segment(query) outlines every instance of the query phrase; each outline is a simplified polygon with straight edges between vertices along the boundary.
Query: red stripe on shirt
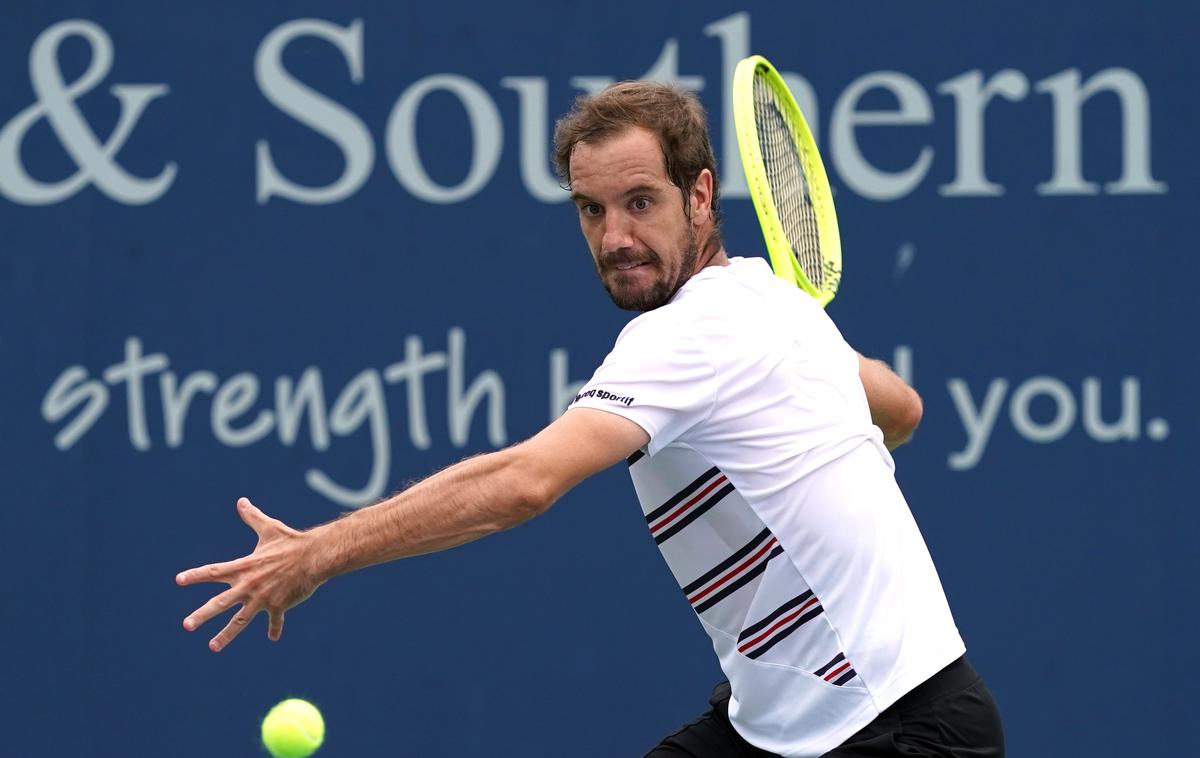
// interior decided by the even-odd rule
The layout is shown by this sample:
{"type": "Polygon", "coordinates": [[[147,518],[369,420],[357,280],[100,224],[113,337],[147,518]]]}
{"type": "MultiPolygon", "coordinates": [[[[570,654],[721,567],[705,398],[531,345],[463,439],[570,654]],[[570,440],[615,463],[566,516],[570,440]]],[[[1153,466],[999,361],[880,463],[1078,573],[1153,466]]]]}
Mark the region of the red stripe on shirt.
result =
{"type": "Polygon", "coordinates": [[[694,604],[708,594],[741,572],[759,559],[772,547],[779,541],[773,536],[756,554],[748,559],[737,567],[728,572],[720,579],[693,597],[689,598],[689,602],[694,604]]]}
{"type": "Polygon", "coordinates": [[[719,485],[727,480],[726,475],[722,475],[689,501],[664,518],[651,528],[652,534],[658,531],[701,500],[715,488],[719,485]]]}
{"type": "Polygon", "coordinates": [[[754,646],[783,626],[792,621],[812,606],[820,601],[814,596],[799,608],[783,618],[758,636],[744,643],[738,648],[739,652],[744,652],[748,649],[754,646]]]}
{"type": "Polygon", "coordinates": [[[840,666],[832,672],[825,676],[824,679],[826,682],[830,681],[836,677],[846,669],[850,667],[850,662],[846,661],[840,666]]]}

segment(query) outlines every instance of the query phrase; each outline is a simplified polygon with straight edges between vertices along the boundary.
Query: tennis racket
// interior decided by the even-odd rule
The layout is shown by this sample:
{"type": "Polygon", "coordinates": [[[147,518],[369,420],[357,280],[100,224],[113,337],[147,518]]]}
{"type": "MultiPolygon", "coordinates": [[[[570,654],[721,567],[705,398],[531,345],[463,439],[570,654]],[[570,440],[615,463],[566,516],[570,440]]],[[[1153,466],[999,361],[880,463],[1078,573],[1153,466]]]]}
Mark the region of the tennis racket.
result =
{"type": "Polygon", "coordinates": [[[735,70],[733,85],[733,112],[739,150],[753,203],[759,218],[774,273],[812,295],[824,307],[835,297],[841,278],[841,244],[830,185],[815,141],[800,110],[782,77],[764,57],[755,55],[740,61],[735,70]]]}

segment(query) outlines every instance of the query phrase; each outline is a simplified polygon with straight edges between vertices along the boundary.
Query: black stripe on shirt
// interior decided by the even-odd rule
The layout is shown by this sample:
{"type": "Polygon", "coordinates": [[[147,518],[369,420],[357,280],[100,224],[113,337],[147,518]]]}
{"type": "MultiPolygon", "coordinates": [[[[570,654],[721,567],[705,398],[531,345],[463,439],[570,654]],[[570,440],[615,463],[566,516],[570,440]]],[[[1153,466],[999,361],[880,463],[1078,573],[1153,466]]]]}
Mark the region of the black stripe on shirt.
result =
{"type": "Polygon", "coordinates": [[[844,653],[839,652],[835,657],[824,666],[812,673],[818,676],[822,676],[838,663],[845,659],[844,653]]]}
{"type": "Polygon", "coordinates": [[[816,607],[803,614],[794,622],[779,632],[773,637],[760,646],[745,654],[751,658],[757,658],[766,652],[806,623],[823,612],[823,607],[818,604],[816,607]]]}
{"type": "Polygon", "coordinates": [[[771,536],[770,530],[765,528],[741,548],[722,562],[688,585],[683,588],[684,593],[689,596],[695,591],[730,568],[750,554],[771,536]]]}
{"type": "Polygon", "coordinates": [[[656,544],[661,544],[679,532],[710,509],[731,492],[735,490],[732,483],[728,483],[716,492],[710,495],[708,500],[691,511],[672,526],[654,537],[656,544]]]}
{"type": "Polygon", "coordinates": [[[810,598],[813,594],[812,590],[808,590],[788,601],[764,618],[741,632],[738,638],[739,643],[744,641],[772,623],[775,620],[790,610],[802,604],[810,598]]]}
{"type": "Polygon", "coordinates": [[[696,491],[706,482],[719,472],[715,466],[707,471],[675,495],[670,498],[667,502],[657,508],[645,517],[648,524],[653,522],[670,511],[674,507],[696,491]]]}
{"type": "Polygon", "coordinates": [[[850,669],[835,681],[834,680],[833,684],[839,686],[843,685],[852,679],[856,676],[856,672],[852,669],[850,669]]]}
{"type": "Polygon", "coordinates": [[[748,570],[737,579],[730,583],[695,607],[696,614],[702,613],[745,585],[764,572],[769,561],[783,552],[782,547],[777,545],[757,564],[748,570]]]}

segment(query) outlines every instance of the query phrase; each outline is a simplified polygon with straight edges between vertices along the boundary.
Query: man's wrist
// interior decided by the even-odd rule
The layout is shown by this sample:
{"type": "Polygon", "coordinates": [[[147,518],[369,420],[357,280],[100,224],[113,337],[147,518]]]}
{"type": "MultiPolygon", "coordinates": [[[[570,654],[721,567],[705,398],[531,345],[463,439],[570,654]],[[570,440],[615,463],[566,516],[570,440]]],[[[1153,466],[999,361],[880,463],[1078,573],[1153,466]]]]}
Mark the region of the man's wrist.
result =
{"type": "Polygon", "coordinates": [[[339,522],[335,521],[309,530],[301,534],[304,540],[301,565],[304,572],[312,581],[314,586],[322,584],[346,570],[338,564],[345,559],[334,547],[336,543],[332,528],[339,522]]]}

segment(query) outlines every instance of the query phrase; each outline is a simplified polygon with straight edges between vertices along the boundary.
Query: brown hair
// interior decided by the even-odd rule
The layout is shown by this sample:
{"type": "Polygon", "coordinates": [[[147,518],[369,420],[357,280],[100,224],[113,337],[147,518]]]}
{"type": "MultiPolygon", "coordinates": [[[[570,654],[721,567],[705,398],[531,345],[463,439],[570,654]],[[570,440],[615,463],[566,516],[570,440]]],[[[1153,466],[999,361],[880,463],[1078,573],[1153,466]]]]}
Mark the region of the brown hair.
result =
{"type": "Polygon", "coordinates": [[[570,112],[557,121],[554,138],[554,164],[560,179],[568,189],[571,182],[569,165],[572,152],[578,143],[605,139],[633,126],[646,128],[657,135],[663,154],[666,174],[680,190],[685,213],[690,216],[689,196],[701,171],[707,167],[713,178],[711,207],[714,231],[718,229],[720,220],[718,179],[713,149],[709,138],[705,109],[694,94],[678,86],[640,81],[624,81],[611,85],[596,95],[582,95],[577,98],[570,112]]]}

